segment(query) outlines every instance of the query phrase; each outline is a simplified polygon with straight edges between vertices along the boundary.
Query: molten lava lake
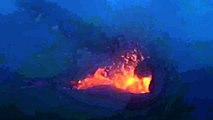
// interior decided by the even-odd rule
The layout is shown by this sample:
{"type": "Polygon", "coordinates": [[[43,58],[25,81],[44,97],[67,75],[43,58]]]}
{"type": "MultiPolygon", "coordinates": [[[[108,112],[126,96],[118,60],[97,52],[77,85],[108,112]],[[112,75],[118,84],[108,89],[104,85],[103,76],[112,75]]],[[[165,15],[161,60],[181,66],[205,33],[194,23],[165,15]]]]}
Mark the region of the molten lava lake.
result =
{"type": "Polygon", "coordinates": [[[136,74],[136,66],[137,68],[139,62],[143,62],[145,58],[135,49],[134,50],[127,52],[119,57],[120,58],[118,62],[117,61],[112,64],[113,65],[98,68],[95,72],[94,74],[89,75],[85,78],[82,80],[78,80],[76,86],[74,86],[74,89],[81,90],[85,90],[99,86],[110,86],[115,88],[120,91],[127,92],[125,93],[141,94],[150,93],[150,91],[149,87],[152,80],[152,75],[151,71],[144,67],[140,68],[141,71],[143,71],[141,75],[136,74]]]}

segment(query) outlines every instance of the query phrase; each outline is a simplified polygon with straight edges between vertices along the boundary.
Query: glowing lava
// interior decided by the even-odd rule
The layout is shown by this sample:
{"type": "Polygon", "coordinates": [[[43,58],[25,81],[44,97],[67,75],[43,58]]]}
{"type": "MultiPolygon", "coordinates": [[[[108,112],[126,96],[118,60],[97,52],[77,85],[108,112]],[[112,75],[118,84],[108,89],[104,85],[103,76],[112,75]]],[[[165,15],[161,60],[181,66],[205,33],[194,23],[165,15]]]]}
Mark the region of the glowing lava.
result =
{"type": "Polygon", "coordinates": [[[135,69],[138,64],[138,62],[143,61],[143,56],[137,53],[137,50],[132,50],[134,51],[128,52],[125,55],[121,56],[121,61],[120,59],[118,63],[115,63],[111,66],[104,67],[102,68],[98,68],[94,74],[95,75],[91,75],[86,78],[82,80],[79,80],[77,86],[75,86],[78,90],[82,89],[86,89],[97,86],[108,85],[113,86],[118,89],[123,90],[126,92],[133,93],[139,93],[137,94],[146,93],[150,93],[149,86],[152,79],[152,75],[147,75],[143,77],[138,77],[135,73],[135,69]]]}

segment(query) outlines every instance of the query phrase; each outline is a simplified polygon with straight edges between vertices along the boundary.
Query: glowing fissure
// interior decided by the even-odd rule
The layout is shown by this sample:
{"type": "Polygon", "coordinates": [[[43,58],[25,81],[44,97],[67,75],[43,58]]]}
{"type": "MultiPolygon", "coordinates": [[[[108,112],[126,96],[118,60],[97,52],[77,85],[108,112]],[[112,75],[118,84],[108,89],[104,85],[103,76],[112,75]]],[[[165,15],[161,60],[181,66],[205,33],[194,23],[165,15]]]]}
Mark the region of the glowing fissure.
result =
{"type": "Polygon", "coordinates": [[[86,89],[97,86],[108,85],[113,86],[118,89],[122,90],[126,92],[133,93],[141,94],[150,92],[149,87],[150,83],[152,79],[152,75],[151,74],[144,77],[138,77],[135,73],[135,69],[139,62],[144,60],[142,59],[144,59],[142,55],[138,54],[137,50],[134,49],[133,51],[129,52],[128,52],[124,55],[121,56],[121,60],[117,63],[115,63],[111,66],[104,67],[102,68],[98,68],[94,74],[95,75],[91,75],[82,80],[79,80],[77,85],[74,87],[79,90],[84,89],[86,89]]]}

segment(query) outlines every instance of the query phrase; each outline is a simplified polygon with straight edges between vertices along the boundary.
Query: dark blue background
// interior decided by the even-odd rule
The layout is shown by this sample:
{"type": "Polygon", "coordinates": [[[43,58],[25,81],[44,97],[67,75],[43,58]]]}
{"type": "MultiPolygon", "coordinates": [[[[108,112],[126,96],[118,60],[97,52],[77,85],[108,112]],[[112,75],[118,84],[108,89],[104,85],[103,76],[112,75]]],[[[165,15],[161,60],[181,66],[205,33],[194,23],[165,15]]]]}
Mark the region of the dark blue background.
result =
{"type": "MultiPolygon", "coordinates": [[[[40,93],[33,91],[17,92],[21,87],[25,86],[25,81],[35,79],[42,82],[31,83],[38,87],[42,87],[49,83],[45,82],[52,79],[57,82],[58,76],[63,80],[80,78],[78,77],[88,73],[81,73],[100,61],[104,61],[107,53],[105,48],[108,43],[104,40],[120,35],[124,35],[127,40],[139,40],[154,41],[158,46],[160,51],[159,54],[164,54],[177,68],[180,77],[180,81],[188,85],[188,91],[184,97],[185,102],[193,104],[194,108],[192,115],[197,119],[212,119],[213,101],[212,87],[213,81],[213,26],[213,0],[190,0],[186,1],[172,0],[82,0],[45,0],[17,0],[0,0],[0,84],[0,102],[1,106],[11,103],[19,104],[21,110],[31,115],[34,110],[41,110],[47,111],[56,104],[60,104],[56,97],[56,93],[48,89],[46,93],[40,93]],[[31,108],[24,103],[32,104],[31,108]],[[41,98],[46,97],[46,100],[41,98]]],[[[62,109],[66,112],[66,107],[62,109]]],[[[90,110],[81,110],[85,112],[90,110]]],[[[56,88],[61,85],[55,86],[56,88]]]]}

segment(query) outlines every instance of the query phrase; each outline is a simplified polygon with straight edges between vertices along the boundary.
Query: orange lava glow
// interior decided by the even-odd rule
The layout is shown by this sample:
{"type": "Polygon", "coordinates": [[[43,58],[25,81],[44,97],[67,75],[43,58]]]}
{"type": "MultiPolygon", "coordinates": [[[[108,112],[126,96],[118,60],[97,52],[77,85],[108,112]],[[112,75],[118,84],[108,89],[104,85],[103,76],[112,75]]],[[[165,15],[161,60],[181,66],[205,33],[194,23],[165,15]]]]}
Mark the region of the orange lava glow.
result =
{"type": "Polygon", "coordinates": [[[117,63],[115,63],[111,66],[104,67],[102,68],[98,68],[94,74],[95,75],[91,75],[82,80],[79,80],[77,86],[75,86],[78,90],[91,88],[92,87],[106,85],[114,86],[116,88],[122,90],[126,92],[133,93],[141,94],[150,92],[149,87],[150,83],[152,79],[152,75],[151,74],[143,77],[138,77],[135,73],[135,69],[138,63],[139,62],[144,60],[143,56],[138,54],[137,51],[138,50],[134,50],[130,52],[128,52],[124,55],[121,56],[121,60],[117,63]]]}

